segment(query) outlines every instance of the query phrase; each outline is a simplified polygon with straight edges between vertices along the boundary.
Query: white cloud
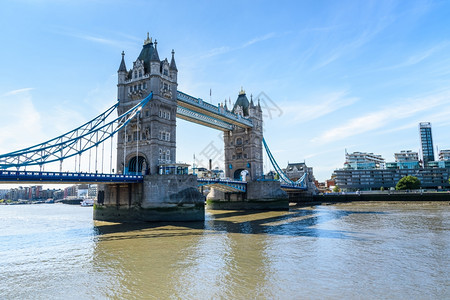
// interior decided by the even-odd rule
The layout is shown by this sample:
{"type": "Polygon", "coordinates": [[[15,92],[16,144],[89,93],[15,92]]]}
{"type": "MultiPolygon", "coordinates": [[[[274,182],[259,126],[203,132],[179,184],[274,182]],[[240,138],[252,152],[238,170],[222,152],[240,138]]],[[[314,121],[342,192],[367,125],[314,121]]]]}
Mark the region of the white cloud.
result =
{"type": "Polygon", "coordinates": [[[236,50],[243,49],[252,45],[272,38],[275,37],[275,33],[269,33],[259,37],[256,37],[248,41],[243,43],[242,45],[235,47],[224,46],[211,49],[205,54],[200,57],[205,58],[207,58],[231,52],[236,50]]]}
{"type": "Polygon", "coordinates": [[[321,95],[315,96],[311,98],[305,103],[293,105],[281,105],[282,111],[287,115],[283,118],[295,124],[303,123],[322,117],[335,111],[351,105],[360,100],[356,97],[348,97],[348,91],[338,91],[329,93],[321,95]]]}
{"type": "Polygon", "coordinates": [[[322,68],[333,62],[337,60],[341,57],[350,53],[360,48],[368,43],[373,39],[393,22],[395,18],[380,18],[380,20],[372,26],[364,31],[351,41],[342,43],[339,45],[328,45],[331,50],[324,55],[324,59],[312,68],[315,70],[322,68]]]}
{"type": "Polygon", "coordinates": [[[34,144],[44,140],[44,135],[42,131],[41,120],[41,116],[35,107],[32,100],[32,96],[30,92],[33,88],[23,88],[25,89],[16,90],[8,92],[1,96],[0,97],[0,111],[9,112],[2,117],[0,135],[0,153],[5,153],[17,150],[34,144]]]}
{"type": "Polygon", "coordinates": [[[435,108],[441,105],[448,104],[450,101],[450,90],[446,90],[446,91],[427,96],[410,99],[403,99],[397,103],[384,108],[350,120],[340,126],[334,128],[323,133],[312,140],[312,142],[321,143],[327,143],[343,139],[377,129],[382,128],[388,124],[400,119],[404,119],[435,108]]]}
{"type": "Polygon", "coordinates": [[[273,33],[269,33],[263,36],[254,38],[245,43],[240,47],[243,48],[244,48],[252,45],[259,42],[267,40],[274,37],[276,35],[273,33]]]}
{"type": "Polygon", "coordinates": [[[403,62],[399,64],[380,69],[382,70],[391,70],[410,66],[415,65],[425,60],[437,52],[447,47],[449,43],[448,41],[441,43],[430,48],[417,53],[409,57],[403,62]]]}
{"type": "Polygon", "coordinates": [[[111,46],[122,49],[127,48],[135,48],[136,44],[137,38],[133,36],[125,35],[122,33],[114,33],[122,38],[115,39],[108,37],[101,36],[97,34],[89,34],[82,32],[80,32],[74,29],[68,28],[56,28],[55,31],[56,33],[67,36],[85,40],[92,42],[111,46]],[[128,38],[131,41],[124,41],[122,37],[128,38]]]}
{"type": "Polygon", "coordinates": [[[16,95],[22,93],[28,92],[34,89],[35,88],[24,88],[20,89],[14,90],[8,92],[3,95],[2,96],[2,97],[6,97],[16,95]]]}

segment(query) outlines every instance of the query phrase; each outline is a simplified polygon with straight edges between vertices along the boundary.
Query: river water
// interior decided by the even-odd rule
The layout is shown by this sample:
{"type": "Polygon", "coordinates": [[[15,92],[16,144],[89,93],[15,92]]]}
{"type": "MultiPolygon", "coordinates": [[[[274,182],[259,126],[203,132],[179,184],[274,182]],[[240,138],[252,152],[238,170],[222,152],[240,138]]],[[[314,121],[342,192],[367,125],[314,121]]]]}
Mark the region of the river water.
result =
{"type": "Polygon", "coordinates": [[[157,223],[126,225],[92,221],[92,208],[57,204],[0,206],[0,299],[450,299],[450,203],[379,203],[360,203],[293,208],[288,212],[259,212],[207,211],[206,222],[164,224],[157,223]]]}

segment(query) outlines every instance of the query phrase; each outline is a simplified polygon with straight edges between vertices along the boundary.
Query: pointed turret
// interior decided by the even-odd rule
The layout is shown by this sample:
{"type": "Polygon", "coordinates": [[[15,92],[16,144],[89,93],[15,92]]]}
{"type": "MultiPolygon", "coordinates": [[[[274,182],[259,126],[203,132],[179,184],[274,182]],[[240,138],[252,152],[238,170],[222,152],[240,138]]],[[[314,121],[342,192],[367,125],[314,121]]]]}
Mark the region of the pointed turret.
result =
{"type": "Polygon", "coordinates": [[[155,38],[155,41],[154,46],[155,44],[154,50],[151,55],[150,61],[155,61],[160,62],[160,61],[157,49],[157,41],[155,38]]]}
{"type": "Polygon", "coordinates": [[[177,70],[177,69],[174,57],[174,53],[175,53],[173,49],[172,50],[172,56],[171,60],[169,69],[170,68],[172,70],[178,71],[177,70]]]}
{"type": "Polygon", "coordinates": [[[250,108],[253,108],[254,107],[254,103],[252,98],[252,94],[249,96],[251,97],[250,104],[250,108]]]}
{"type": "Polygon", "coordinates": [[[232,110],[233,113],[238,113],[236,112],[242,111],[243,115],[245,117],[249,115],[249,102],[246,96],[246,94],[242,87],[241,88],[241,92],[240,90],[238,98],[236,101],[232,110]]]}
{"type": "Polygon", "coordinates": [[[153,62],[157,62],[159,66],[160,61],[159,58],[157,51],[153,46],[152,38],[150,38],[148,32],[147,34],[147,38],[144,42],[144,44],[140,54],[137,59],[140,60],[144,61],[145,74],[150,73],[151,69],[150,63],[153,62]]]}
{"type": "Polygon", "coordinates": [[[118,72],[127,72],[126,63],[125,65],[124,56],[125,54],[123,50],[122,53],[122,57],[119,69],[118,68],[118,72]]]}

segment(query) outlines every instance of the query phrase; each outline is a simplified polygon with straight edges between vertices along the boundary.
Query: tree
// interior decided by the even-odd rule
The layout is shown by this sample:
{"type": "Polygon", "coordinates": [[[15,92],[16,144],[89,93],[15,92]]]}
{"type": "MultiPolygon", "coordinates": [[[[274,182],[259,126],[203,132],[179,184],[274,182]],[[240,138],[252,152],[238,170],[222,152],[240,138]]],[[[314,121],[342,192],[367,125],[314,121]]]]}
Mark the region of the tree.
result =
{"type": "Polygon", "coordinates": [[[396,186],[396,190],[408,190],[419,189],[421,184],[420,180],[417,177],[409,175],[409,176],[402,177],[398,182],[396,186]]]}
{"type": "Polygon", "coordinates": [[[340,192],[340,190],[339,186],[336,185],[333,189],[332,191],[336,193],[340,192]]]}

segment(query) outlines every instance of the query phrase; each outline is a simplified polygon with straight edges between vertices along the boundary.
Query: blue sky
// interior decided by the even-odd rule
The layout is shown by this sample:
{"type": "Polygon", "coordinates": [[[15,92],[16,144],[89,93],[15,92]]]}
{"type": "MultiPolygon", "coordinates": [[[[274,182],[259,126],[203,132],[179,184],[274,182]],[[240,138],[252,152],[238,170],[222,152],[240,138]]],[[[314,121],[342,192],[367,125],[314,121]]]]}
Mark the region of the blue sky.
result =
{"type": "MultiPolygon", "coordinates": [[[[322,181],[330,177],[333,170],[343,166],[345,150],[380,153],[387,161],[394,161],[393,153],[403,150],[419,150],[418,122],[432,122],[434,143],[441,149],[450,149],[450,1],[125,1],[3,1],[0,13],[1,41],[0,54],[1,77],[0,86],[0,152],[4,153],[44,141],[72,129],[96,116],[116,101],[117,70],[124,50],[128,69],[137,57],[147,33],[157,39],[160,58],[170,57],[173,48],[179,72],[179,90],[208,101],[212,90],[211,102],[216,104],[230,98],[234,102],[242,85],[248,95],[265,95],[265,137],[279,165],[302,161],[313,167],[316,177],[322,181]]],[[[192,163],[193,154],[199,155],[211,142],[218,148],[224,148],[218,131],[177,120],[177,160],[192,163]]]]}

